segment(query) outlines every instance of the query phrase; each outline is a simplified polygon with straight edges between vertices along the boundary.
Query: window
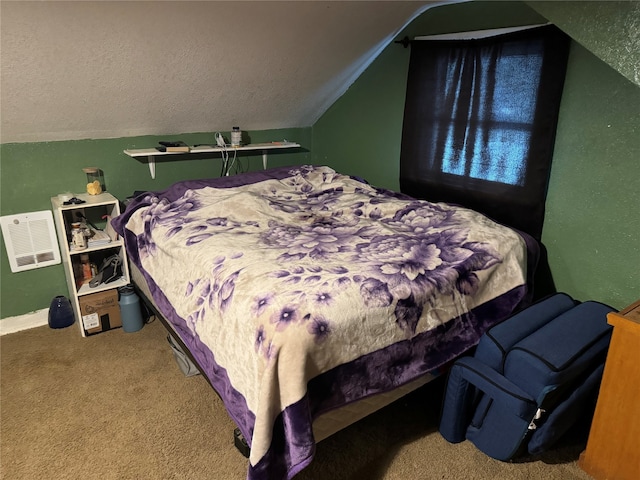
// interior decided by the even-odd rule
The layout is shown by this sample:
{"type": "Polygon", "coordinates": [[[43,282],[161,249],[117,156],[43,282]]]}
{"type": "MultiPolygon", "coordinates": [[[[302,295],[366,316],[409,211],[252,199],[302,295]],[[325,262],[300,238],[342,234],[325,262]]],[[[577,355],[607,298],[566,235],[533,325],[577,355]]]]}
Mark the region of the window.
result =
{"type": "Polygon", "coordinates": [[[528,232],[538,239],[541,235],[544,206],[559,107],[568,53],[569,39],[554,26],[545,26],[488,38],[456,41],[442,40],[412,41],[402,141],[400,186],[403,192],[419,198],[456,203],[475,209],[499,221],[528,232]]]}
{"type": "MultiPolygon", "coordinates": [[[[535,103],[541,68],[541,52],[533,50],[530,54],[505,54],[495,60],[495,67],[490,64],[492,60],[490,53],[481,51],[477,58],[470,59],[472,63],[481,62],[477,69],[474,64],[460,66],[455,61],[447,66],[445,89],[452,88],[456,90],[445,94],[455,96],[453,114],[443,109],[442,115],[432,127],[437,136],[441,128],[446,133],[442,165],[442,172],[515,185],[522,185],[525,179],[526,155],[535,114],[535,103]],[[456,106],[463,96],[453,78],[466,68],[472,70],[474,89],[480,91],[479,98],[472,98],[468,110],[461,112],[456,106]],[[464,121],[473,124],[473,116],[477,118],[475,126],[464,130],[462,141],[458,142],[454,131],[458,115],[465,115],[464,121]]],[[[468,60],[462,58],[463,65],[468,60]]]]}

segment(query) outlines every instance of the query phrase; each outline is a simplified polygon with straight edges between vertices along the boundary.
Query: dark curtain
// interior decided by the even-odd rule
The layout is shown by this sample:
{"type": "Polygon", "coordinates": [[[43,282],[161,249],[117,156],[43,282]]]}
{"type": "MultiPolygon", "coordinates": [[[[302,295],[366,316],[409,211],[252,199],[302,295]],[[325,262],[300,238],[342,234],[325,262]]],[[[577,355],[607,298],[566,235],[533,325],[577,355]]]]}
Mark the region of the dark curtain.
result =
{"type": "Polygon", "coordinates": [[[545,201],[552,157],[558,113],[564,80],[570,39],[555,26],[545,26],[483,39],[452,41],[412,41],[401,149],[400,184],[402,192],[417,198],[458,204],[481,212],[497,221],[528,233],[539,240],[542,232],[545,201]]]}

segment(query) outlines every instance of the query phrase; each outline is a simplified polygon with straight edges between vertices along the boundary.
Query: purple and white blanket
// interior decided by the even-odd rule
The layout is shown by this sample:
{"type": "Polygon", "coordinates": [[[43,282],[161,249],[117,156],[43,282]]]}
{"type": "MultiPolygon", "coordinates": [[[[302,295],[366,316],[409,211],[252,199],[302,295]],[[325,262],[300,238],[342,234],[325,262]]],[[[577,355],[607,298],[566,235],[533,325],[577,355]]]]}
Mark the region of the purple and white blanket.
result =
{"type": "Polygon", "coordinates": [[[130,258],[142,270],[157,305],[176,329],[223,400],[228,411],[251,446],[248,479],[290,478],[310,463],[315,449],[311,423],[320,414],[365,397],[394,389],[446,364],[474,345],[488,327],[510,315],[527,296],[527,242],[521,235],[468,209],[419,201],[390,191],[378,189],[326,167],[301,167],[280,168],[218,179],[179,182],[165,191],[139,195],[112,224],[125,239],[130,258]]]}

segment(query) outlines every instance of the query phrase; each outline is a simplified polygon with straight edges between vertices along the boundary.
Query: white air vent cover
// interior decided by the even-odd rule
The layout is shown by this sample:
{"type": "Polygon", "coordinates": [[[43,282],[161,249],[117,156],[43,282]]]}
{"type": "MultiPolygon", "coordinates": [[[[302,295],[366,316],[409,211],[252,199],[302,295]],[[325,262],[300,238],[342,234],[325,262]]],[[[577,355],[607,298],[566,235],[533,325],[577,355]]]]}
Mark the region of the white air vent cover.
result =
{"type": "Polygon", "coordinates": [[[53,217],[51,211],[41,211],[0,217],[0,223],[10,265],[12,273],[43,267],[60,263],[61,259],[53,222],[53,217]]]}

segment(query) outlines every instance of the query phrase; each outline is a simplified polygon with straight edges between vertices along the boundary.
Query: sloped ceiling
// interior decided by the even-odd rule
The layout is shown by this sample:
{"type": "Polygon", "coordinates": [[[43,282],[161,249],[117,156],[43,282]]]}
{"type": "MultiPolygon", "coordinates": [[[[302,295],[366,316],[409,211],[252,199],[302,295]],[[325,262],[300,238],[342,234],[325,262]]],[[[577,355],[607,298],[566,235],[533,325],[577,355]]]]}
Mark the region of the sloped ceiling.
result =
{"type": "MultiPolygon", "coordinates": [[[[175,134],[193,132],[229,131],[235,124],[247,131],[311,126],[338,99],[384,47],[398,36],[406,24],[428,8],[468,0],[394,1],[266,1],[0,1],[0,143],[175,134]]],[[[640,84],[640,1],[534,1],[525,2],[636,84],[640,84]]]]}
{"type": "Polygon", "coordinates": [[[153,1],[129,2],[95,1],[1,2],[1,143],[133,136],[137,135],[230,130],[235,124],[246,130],[258,130],[310,126],[342,94],[381,49],[385,47],[405,25],[428,6],[449,2],[409,1],[283,1],[153,1]]]}
{"type": "Polygon", "coordinates": [[[525,2],[533,9],[555,24],[566,33],[635,84],[640,86],[640,4],[637,0],[615,1],[543,1],[538,0],[525,2]]]}

